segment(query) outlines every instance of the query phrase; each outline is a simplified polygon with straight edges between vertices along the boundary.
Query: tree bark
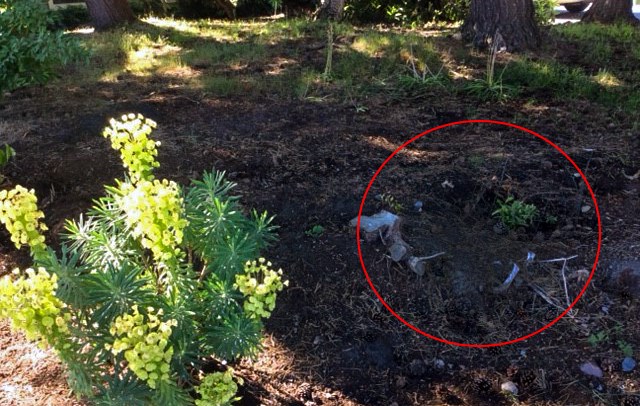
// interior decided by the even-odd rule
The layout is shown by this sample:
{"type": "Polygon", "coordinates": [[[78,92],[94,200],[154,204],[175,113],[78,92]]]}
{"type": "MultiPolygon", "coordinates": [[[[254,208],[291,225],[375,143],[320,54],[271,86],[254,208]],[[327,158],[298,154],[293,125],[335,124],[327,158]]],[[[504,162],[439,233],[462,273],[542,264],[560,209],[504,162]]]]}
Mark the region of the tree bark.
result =
{"type": "Polygon", "coordinates": [[[229,0],[214,0],[215,4],[224,12],[227,18],[231,19],[235,19],[236,15],[236,9],[233,3],[229,0]]]}
{"type": "Polygon", "coordinates": [[[324,0],[320,8],[317,13],[317,19],[332,19],[338,21],[341,19],[344,10],[345,0],[324,0]]]}
{"type": "Polygon", "coordinates": [[[532,0],[472,0],[469,15],[461,27],[463,38],[467,41],[472,42],[475,47],[484,48],[495,41],[502,42],[497,48],[505,48],[510,52],[519,51],[536,48],[540,43],[540,34],[535,21],[534,5],[532,0]]]}
{"type": "Polygon", "coordinates": [[[98,30],[103,30],[127,22],[131,22],[135,20],[132,10],[127,0],[86,0],[86,5],[94,26],[98,30]]]}
{"type": "Polygon", "coordinates": [[[583,22],[597,22],[606,24],[610,24],[618,22],[625,22],[638,25],[640,22],[633,14],[632,9],[633,4],[631,0],[595,0],[590,9],[586,11],[582,19],[583,22]]]}

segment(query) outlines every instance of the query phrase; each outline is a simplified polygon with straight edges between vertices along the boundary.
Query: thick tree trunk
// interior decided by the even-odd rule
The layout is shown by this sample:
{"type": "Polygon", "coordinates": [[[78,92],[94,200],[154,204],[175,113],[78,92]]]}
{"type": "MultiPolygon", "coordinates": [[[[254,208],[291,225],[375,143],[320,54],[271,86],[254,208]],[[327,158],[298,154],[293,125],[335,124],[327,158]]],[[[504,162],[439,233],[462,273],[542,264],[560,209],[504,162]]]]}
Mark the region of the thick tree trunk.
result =
{"type": "Polygon", "coordinates": [[[235,19],[236,15],[236,9],[233,3],[229,0],[215,0],[215,4],[224,12],[227,18],[231,19],[235,19]]]}
{"type": "Polygon", "coordinates": [[[343,12],[345,4],[345,0],[324,0],[320,8],[317,13],[317,19],[332,19],[337,21],[341,19],[343,12]]]}
{"type": "Polygon", "coordinates": [[[462,35],[465,40],[473,43],[474,47],[484,48],[494,41],[503,42],[498,45],[497,49],[504,48],[509,52],[536,48],[540,43],[540,35],[535,20],[533,0],[472,0],[469,14],[462,26],[462,35]]]}
{"type": "Polygon", "coordinates": [[[130,22],[135,20],[132,10],[127,0],[86,0],[86,5],[94,26],[98,30],[103,30],[126,22],[130,22]]]}
{"type": "Polygon", "coordinates": [[[632,0],[595,0],[590,9],[586,11],[582,19],[583,22],[598,22],[607,24],[619,22],[627,22],[639,25],[640,21],[635,18],[632,12],[632,0]]]}

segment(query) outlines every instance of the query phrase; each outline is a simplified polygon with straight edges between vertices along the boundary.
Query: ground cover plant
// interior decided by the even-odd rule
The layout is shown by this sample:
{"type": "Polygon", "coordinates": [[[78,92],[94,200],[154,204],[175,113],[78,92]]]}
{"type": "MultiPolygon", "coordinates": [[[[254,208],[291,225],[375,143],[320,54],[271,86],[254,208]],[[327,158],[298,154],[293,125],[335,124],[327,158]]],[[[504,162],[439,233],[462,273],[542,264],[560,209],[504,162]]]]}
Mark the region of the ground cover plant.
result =
{"type": "MultiPolygon", "coordinates": [[[[6,191],[19,184],[34,188],[48,227],[45,238],[60,254],[68,217],[81,225],[80,217],[123,170],[100,133],[110,118],[134,111],[158,122],[153,138],[161,142],[153,175],[186,185],[214,167],[225,171],[245,207],[259,207],[277,216],[279,242],[261,252],[286,273],[290,286],[278,294],[278,305],[264,322],[262,349],[251,358],[202,363],[204,376],[188,394],[203,403],[213,395],[245,405],[465,405],[629,405],[638,400],[638,369],[628,370],[640,347],[636,271],[638,266],[639,154],[638,78],[635,74],[636,31],[595,25],[555,26],[546,29],[542,49],[522,55],[476,51],[457,39],[455,28],[409,29],[335,24],[331,76],[325,77],[327,45],[326,26],[302,19],[234,21],[149,18],[127,27],[99,33],[80,30],[70,33],[92,52],[89,63],[62,68],[59,78],[47,84],[16,90],[0,103],[0,144],[9,143],[17,154],[4,169],[6,191]],[[563,148],[585,173],[598,199],[605,234],[600,261],[590,288],[569,314],[543,333],[515,345],[483,349],[458,348],[431,341],[406,328],[383,308],[362,275],[350,221],[355,217],[367,182],[383,160],[409,137],[435,126],[460,119],[500,119],[533,129],[563,148]],[[493,64],[494,78],[513,89],[508,98],[483,98],[468,92],[468,84],[487,79],[487,60],[493,64]],[[516,386],[518,395],[501,391],[516,386]]],[[[389,259],[383,240],[362,241],[363,258],[374,285],[388,304],[409,322],[438,337],[469,343],[514,339],[555,319],[582,289],[594,260],[598,226],[593,203],[574,167],[543,142],[515,130],[478,124],[448,128],[421,138],[395,157],[375,182],[363,209],[367,216],[386,209],[402,216],[402,235],[417,255],[444,254],[427,262],[422,277],[389,259]],[[500,214],[492,215],[512,196],[506,211],[520,226],[499,227],[500,214]],[[516,264],[521,269],[508,288],[500,288],[516,264]],[[528,204],[536,207],[532,220],[522,209],[528,204]]],[[[51,351],[41,351],[0,323],[0,399],[9,404],[90,404],[69,394],[64,369],[51,351]]],[[[33,266],[25,250],[16,253],[10,234],[0,231],[0,274],[33,266]]],[[[137,310],[156,329],[172,319],[167,308],[154,324],[146,305],[137,310]]],[[[154,391],[132,371],[124,384],[154,391]]],[[[119,323],[141,317],[131,308],[119,323]]],[[[103,335],[124,340],[117,327],[103,335]]],[[[33,277],[48,281],[35,267],[33,277]]]]}

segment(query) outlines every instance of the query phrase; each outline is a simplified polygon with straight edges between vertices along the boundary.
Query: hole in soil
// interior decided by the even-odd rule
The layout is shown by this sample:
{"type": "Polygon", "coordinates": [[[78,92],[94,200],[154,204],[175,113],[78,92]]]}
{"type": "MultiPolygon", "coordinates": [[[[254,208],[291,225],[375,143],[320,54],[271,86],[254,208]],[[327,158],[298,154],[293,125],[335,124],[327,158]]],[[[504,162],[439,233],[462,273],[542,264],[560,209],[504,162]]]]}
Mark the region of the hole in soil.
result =
{"type": "Polygon", "coordinates": [[[558,153],[545,143],[517,130],[497,131],[496,125],[474,124],[465,131],[441,131],[424,137],[398,154],[383,170],[370,190],[363,214],[368,215],[382,209],[397,213],[403,218],[402,235],[418,257],[444,251],[444,255],[428,262],[425,276],[417,276],[401,263],[391,261],[381,242],[363,243],[363,253],[368,272],[377,290],[388,304],[407,321],[425,332],[447,340],[465,343],[493,343],[515,339],[541,328],[561,314],[584,286],[584,272],[576,271],[591,268],[595,255],[597,231],[593,205],[581,179],[574,176],[576,170],[558,153]],[[509,198],[536,209],[530,219],[522,214],[512,215],[523,221],[521,225],[512,225],[495,211],[509,198]],[[514,281],[506,289],[498,289],[516,265],[520,270],[514,281]],[[562,271],[563,262],[544,263],[539,260],[575,256],[562,271]],[[528,252],[534,252],[537,260],[527,261],[528,252]],[[485,153],[491,147],[492,155],[485,153]]]}

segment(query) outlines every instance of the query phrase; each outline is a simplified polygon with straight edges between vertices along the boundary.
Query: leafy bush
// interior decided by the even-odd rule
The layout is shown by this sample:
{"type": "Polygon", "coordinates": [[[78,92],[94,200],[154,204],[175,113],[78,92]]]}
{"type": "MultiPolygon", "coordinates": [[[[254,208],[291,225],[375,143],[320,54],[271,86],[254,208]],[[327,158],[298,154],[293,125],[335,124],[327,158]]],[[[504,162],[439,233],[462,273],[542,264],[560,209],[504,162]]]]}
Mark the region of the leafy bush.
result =
{"type": "Polygon", "coordinates": [[[534,0],[534,6],[535,18],[538,24],[543,25],[548,25],[554,22],[555,16],[555,7],[558,5],[557,0],[534,0]]]}
{"type": "Polygon", "coordinates": [[[53,22],[44,2],[40,0],[0,0],[0,92],[9,91],[27,85],[46,82],[52,77],[59,66],[81,58],[84,53],[76,41],[60,32],[52,32],[47,30],[47,26],[53,22]]]}
{"type": "Polygon", "coordinates": [[[348,2],[345,11],[345,17],[359,22],[372,23],[393,23],[416,24],[434,21],[445,22],[455,22],[463,20],[469,10],[470,0],[431,0],[426,2],[418,0],[355,0],[348,2]]]}
{"type": "Polygon", "coordinates": [[[504,201],[498,200],[498,209],[491,214],[498,217],[508,228],[513,229],[517,227],[526,226],[530,225],[533,221],[538,211],[536,206],[532,204],[526,204],[520,200],[517,200],[510,196],[504,201]]]}
{"type": "Polygon", "coordinates": [[[172,181],[155,179],[152,170],[159,165],[155,159],[159,143],[148,138],[156,124],[140,115],[131,114],[110,122],[103,134],[120,153],[128,176],[105,188],[106,196],[96,200],[87,217],[67,222],[59,253],[46,246],[42,233],[46,228],[33,191],[18,186],[13,190],[0,192],[0,220],[8,229],[16,247],[29,246],[35,267],[24,272],[17,270],[0,280],[0,317],[10,319],[12,328],[25,331],[28,337],[43,346],[52,346],[68,369],[69,384],[76,393],[91,398],[99,405],[181,405],[194,403],[188,392],[193,389],[202,396],[201,404],[224,404],[234,398],[238,386],[230,371],[202,376],[202,369],[208,357],[229,361],[254,354],[259,350],[264,319],[275,309],[276,295],[288,283],[282,281],[282,271],[274,271],[270,262],[259,257],[260,251],[274,240],[271,219],[254,211],[248,218],[242,212],[237,198],[229,194],[235,185],[224,180],[223,173],[205,173],[202,180],[195,180],[184,190],[172,181]]]}

